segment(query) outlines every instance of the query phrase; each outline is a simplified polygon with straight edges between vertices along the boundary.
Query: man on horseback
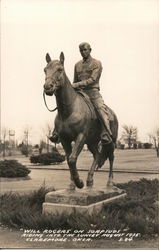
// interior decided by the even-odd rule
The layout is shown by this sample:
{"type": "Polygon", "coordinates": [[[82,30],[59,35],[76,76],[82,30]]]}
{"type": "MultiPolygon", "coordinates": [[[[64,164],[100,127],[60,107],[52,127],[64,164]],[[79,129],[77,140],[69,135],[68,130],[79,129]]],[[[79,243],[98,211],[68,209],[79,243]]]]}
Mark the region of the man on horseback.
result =
{"type": "MultiPolygon", "coordinates": [[[[91,101],[97,112],[97,114],[101,122],[102,126],[101,141],[102,145],[111,143],[112,141],[112,134],[110,128],[108,116],[108,113],[102,97],[99,91],[100,90],[99,83],[100,75],[101,77],[102,67],[101,62],[91,57],[91,48],[89,44],[87,43],[80,43],[79,48],[80,52],[83,59],[75,64],[74,75],[74,80],[73,85],[74,89],[80,89],[86,93],[89,97],[91,101]]],[[[54,129],[53,135],[49,138],[52,142],[57,143],[58,141],[58,136],[56,131],[54,129]]]]}
{"type": "Polygon", "coordinates": [[[91,48],[89,44],[87,43],[80,43],[79,48],[80,52],[83,59],[77,63],[76,62],[74,73],[74,80],[73,87],[76,89],[80,88],[81,89],[88,95],[97,112],[97,114],[101,122],[102,126],[101,140],[102,144],[106,144],[110,142],[111,142],[111,137],[112,135],[109,124],[108,115],[104,101],[99,91],[100,89],[99,85],[99,81],[102,71],[102,67],[101,62],[91,57],[90,52],[91,54],[91,48]]]}

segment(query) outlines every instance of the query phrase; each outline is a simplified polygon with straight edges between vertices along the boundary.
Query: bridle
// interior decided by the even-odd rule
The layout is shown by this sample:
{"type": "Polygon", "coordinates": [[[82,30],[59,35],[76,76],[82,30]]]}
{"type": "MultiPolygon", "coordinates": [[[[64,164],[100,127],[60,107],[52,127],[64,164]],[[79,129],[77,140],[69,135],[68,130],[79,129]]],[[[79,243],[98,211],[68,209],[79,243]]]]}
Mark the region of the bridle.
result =
{"type": "MultiPolygon", "coordinates": [[[[45,91],[43,91],[43,97],[45,105],[48,110],[48,111],[53,112],[57,110],[58,108],[57,107],[53,109],[49,109],[49,108],[46,102],[45,91]]],[[[55,85],[58,86],[58,85],[55,81],[55,85]]]]}
{"type": "MultiPolygon", "coordinates": [[[[48,111],[53,112],[57,110],[58,109],[59,111],[59,108],[57,107],[53,109],[49,109],[49,108],[46,102],[45,91],[43,91],[43,97],[45,105],[48,110],[48,111]]],[[[56,86],[57,87],[61,86],[55,81],[54,82],[56,86]]],[[[68,106],[72,105],[70,104],[72,103],[68,104],[64,104],[63,102],[63,105],[68,106]]]]}
{"type": "Polygon", "coordinates": [[[43,97],[46,108],[51,112],[55,112],[53,111],[57,110],[57,107],[53,109],[49,109],[47,104],[46,101],[45,95],[45,91],[43,91],[43,97]]]}

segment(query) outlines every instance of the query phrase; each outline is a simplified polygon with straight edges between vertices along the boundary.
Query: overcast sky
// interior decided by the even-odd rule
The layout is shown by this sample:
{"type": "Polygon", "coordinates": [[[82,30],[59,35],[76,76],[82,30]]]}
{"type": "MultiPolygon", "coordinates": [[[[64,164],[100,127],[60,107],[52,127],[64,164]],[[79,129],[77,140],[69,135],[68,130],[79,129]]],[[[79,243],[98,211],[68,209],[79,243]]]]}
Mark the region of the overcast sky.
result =
{"type": "MultiPolygon", "coordinates": [[[[61,51],[65,53],[65,70],[72,83],[73,78],[74,64],[81,59],[78,47],[79,43],[86,41],[90,43],[92,48],[92,56],[102,62],[103,70],[102,75],[100,80],[101,92],[106,104],[114,110],[118,117],[121,130],[123,124],[137,126],[139,133],[139,139],[144,141],[148,140],[147,134],[151,132],[159,126],[159,1],[155,0],[72,0],[18,0],[1,0],[1,126],[6,128],[16,130],[16,138],[20,141],[23,136],[23,131],[26,126],[32,127],[30,141],[38,143],[42,136],[42,128],[48,122],[53,124],[56,113],[50,113],[46,108],[44,104],[42,94],[43,92],[44,76],[43,68],[46,66],[45,55],[48,51],[53,59],[58,59],[61,51]]],[[[55,107],[55,97],[47,97],[47,101],[50,108],[55,107]]]]}

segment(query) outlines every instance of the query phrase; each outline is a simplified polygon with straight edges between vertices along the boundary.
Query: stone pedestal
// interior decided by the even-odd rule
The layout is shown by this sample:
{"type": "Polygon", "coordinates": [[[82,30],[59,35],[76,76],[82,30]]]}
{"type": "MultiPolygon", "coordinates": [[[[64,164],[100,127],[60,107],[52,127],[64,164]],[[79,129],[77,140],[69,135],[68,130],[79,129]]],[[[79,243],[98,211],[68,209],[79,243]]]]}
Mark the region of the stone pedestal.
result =
{"type": "Polygon", "coordinates": [[[45,201],[43,204],[43,213],[47,213],[55,215],[59,215],[64,213],[69,215],[75,212],[78,213],[83,214],[88,214],[90,215],[95,212],[96,213],[100,212],[103,206],[104,205],[113,202],[118,199],[120,199],[126,196],[126,195],[125,191],[115,188],[116,189],[111,188],[100,190],[102,189],[98,190],[95,188],[86,188],[82,189],[79,189],[74,191],[66,190],[61,190],[50,192],[45,196],[45,201]]]}

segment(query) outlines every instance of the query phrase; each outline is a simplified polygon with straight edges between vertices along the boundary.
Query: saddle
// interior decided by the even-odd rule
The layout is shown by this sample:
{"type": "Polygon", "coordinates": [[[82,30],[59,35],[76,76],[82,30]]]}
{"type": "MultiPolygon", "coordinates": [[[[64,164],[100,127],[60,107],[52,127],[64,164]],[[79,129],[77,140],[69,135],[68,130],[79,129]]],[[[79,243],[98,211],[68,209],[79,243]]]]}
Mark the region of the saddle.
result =
{"type": "Polygon", "coordinates": [[[95,119],[97,114],[96,113],[95,107],[93,105],[88,95],[81,90],[76,90],[76,91],[83,99],[87,105],[91,113],[91,119],[95,119]]]}
{"type": "MultiPolygon", "coordinates": [[[[91,118],[94,119],[95,119],[96,115],[98,118],[98,111],[97,113],[96,109],[92,103],[89,97],[86,93],[81,90],[76,90],[76,91],[83,99],[86,103],[90,110],[91,114],[91,118]]],[[[108,106],[104,104],[101,108],[104,109],[104,110],[108,117],[109,121],[114,121],[114,113],[108,106]]]]}

